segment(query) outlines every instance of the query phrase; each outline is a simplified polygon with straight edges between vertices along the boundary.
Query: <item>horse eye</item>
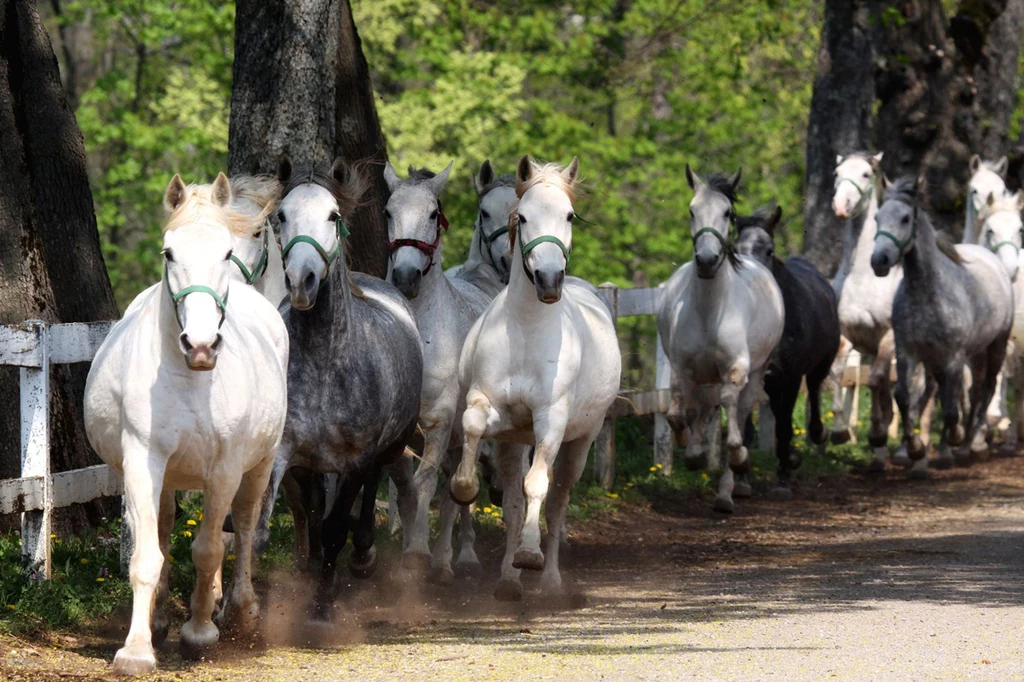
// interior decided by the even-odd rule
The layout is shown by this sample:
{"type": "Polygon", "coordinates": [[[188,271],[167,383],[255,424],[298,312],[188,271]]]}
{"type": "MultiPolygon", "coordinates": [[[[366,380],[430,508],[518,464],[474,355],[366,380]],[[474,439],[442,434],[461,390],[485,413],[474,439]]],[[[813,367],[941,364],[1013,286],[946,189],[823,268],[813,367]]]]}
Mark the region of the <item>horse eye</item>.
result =
{"type": "Polygon", "coordinates": [[[284,223],[286,220],[285,215],[283,211],[279,211],[277,215],[277,216],[279,223],[284,223]]]}
{"type": "Polygon", "coordinates": [[[869,172],[865,172],[863,175],[863,178],[868,179],[870,178],[870,174],[869,172]]]}
{"type": "Polygon", "coordinates": [[[728,210],[726,212],[725,210],[724,216],[726,219],[730,218],[731,212],[732,211],[728,210]]]}
{"type": "Polygon", "coordinates": [[[170,249],[164,249],[163,252],[164,257],[167,262],[174,262],[173,254],[172,253],[170,249]]]}
{"type": "Polygon", "coordinates": [[[229,249],[224,259],[226,261],[230,260],[231,257],[234,251],[229,249]]]}
{"type": "Polygon", "coordinates": [[[568,222],[572,222],[575,217],[575,213],[570,211],[567,215],[567,220],[568,222]]]}
{"type": "Polygon", "coordinates": [[[431,213],[429,217],[432,220],[436,220],[438,216],[438,212],[435,208],[431,213]]]}
{"type": "Polygon", "coordinates": [[[519,215],[518,220],[519,224],[526,224],[527,220],[525,216],[521,215],[519,215]]]}
{"type": "Polygon", "coordinates": [[[486,220],[490,218],[490,214],[486,211],[482,209],[480,211],[480,216],[482,220],[486,220]]]}
{"type": "Polygon", "coordinates": [[[902,225],[903,224],[907,224],[911,221],[910,220],[909,216],[904,215],[901,220],[902,225]]]}
{"type": "Polygon", "coordinates": [[[336,222],[340,219],[340,215],[337,211],[333,211],[330,215],[329,217],[329,221],[332,222],[336,222]]]}

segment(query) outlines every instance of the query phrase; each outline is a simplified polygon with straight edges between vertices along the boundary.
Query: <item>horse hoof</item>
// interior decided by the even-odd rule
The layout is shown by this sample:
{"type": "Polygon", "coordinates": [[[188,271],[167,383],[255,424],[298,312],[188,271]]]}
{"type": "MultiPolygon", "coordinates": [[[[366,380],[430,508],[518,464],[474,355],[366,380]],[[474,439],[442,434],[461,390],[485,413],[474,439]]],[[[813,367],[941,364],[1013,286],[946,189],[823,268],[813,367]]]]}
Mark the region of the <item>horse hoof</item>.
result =
{"type": "Polygon", "coordinates": [[[891,460],[894,467],[906,468],[912,467],[913,463],[905,450],[901,449],[894,453],[891,460]]]}
{"type": "Polygon", "coordinates": [[[791,488],[786,485],[778,484],[770,492],[770,499],[778,501],[792,501],[793,495],[791,488]]]}
{"type": "Polygon", "coordinates": [[[453,584],[455,577],[455,575],[450,566],[444,565],[446,566],[439,566],[431,569],[429,575],[429,581],[432,583],[445,586],[453,584]]]}
{"type": "Polygon", "coordinates": [[[128,647],[126,646],[117,652],[112,663],[112,669],[115,675],[122,676],[139,676],[154,672],[156,668],[156,660],[152,649],[141,646],[128,647]]]}
{"type": "Polygon", "coordinates": [[[790,467],[793,471],[799,469],[802,465],[803,457],[799,452],[792,450],[789,458],[790,462],[790,467]]]}
{"type": "Polygon", "coordinates": [[[432,559],[430,554],[420,551],[407,551],[403,554],[401,564],[402,568],[410,571],[427,572],[431,567],[431,563],[432,559]]]}
{"type": "Polygon", "coordinates": [[[687,469],[691,471],[699,471],[707,468],[708,460],[706,455],[703,454],[692,457],[688,456],[684,458],[684,463],[687,469]]]}
{"type": "Polygon", "coordinates": [[[808,433],[808,439],[811,444],[816,445],[820,445],[826,442],[827,438],[827,433],[822,423],[819,421],[811,424],[808,433]]]}
{"type": "Polygon", "coordinates": [[[712,508],[714,511],[722,513],[730,514],[734,512],[734,501],[728,497],[723,497],[721,496],[716,498],[712,508]]]}
{"type": "Polygon", "coordinates": [[[949,440],[950,444],[954,446],[958,446],[963,443],[965,436],[965,431],[962,425],[957,424],[950,435],[949,440]]]}
{"type": "Polygon", "coordinates": [[[545,561],[544,556],[540,551],[528,548],[521,548],[516,551],[513,561],[514,568],[529,570],[538,571],[543,570],[545,561]]]}
{"type": "Polygon", "coordinates": [[[941,468],[952,468],[953,464],[958,467],[965,468],[972,466],[973,462],[972,456],[970,452],[963,453],[957,452],[954,457],[951,463],[941,468]]]}
{"type": "Polygon", "coordinates": [[[842,429],[844,430],[834,431],[831,432],[831,440],[833,445],[841,445],[850,442],[852,439],[852,435],[850,429],[842,429]]]}
{"type": "Polygon", "coordinates": [[[376,569],[378,561],[376,547],[372,546],[364,553],[358,554],[353,552],[349,560],[349,569],[353,576],[359,579],[366,579],[372,576],[376,569]]]}
{"type": "Polygon", "coordinates": [[[152,646],[156,648],[160,647],[166,640],[169,632],[169,619],[166,614],[161,612],[153,617],[153,623],[151,631],[152,646]]]}
{"type": "Polygon", "coordinates": [[[930,464],[934,469],[941,470],[947,470],[953,468],[955,459],[952,457],[938,457],[930,464]]]}
{"type": "Polygon", "coordinates": [[[456,578],[465,579],[478,579],[483,577],[483,568],[479,561],[472,562],[470,561],[460,561],[456,563],[454,574],[456,578]]]}
{"type": "Polygon", "coordinates": [[[918,436],[914,436],[907,445],[907,454],[911,460],[916,461],[923,459],[927,455],[927,451],[922,441],[918,436]]]}
{"type": "Polygon", "coordinates": [[[453,478],[449,487],[450,497],[458,504],[466,506],[474,503],[477,499],[480,487],[478,482],[475,478],[468,484],[460,483],[458,479],[453,478]]]}
{"type": "Polygon", "coordinates": [[[495,599],[499,601],[512,602],[522,601],[523,595],[523,588],[520,581],[506,578],[502,578],[498,582],[494,592],[495,599]]]}
{"type": "Polygon", "coordinates": [[[734,486],[733,495],[734,498],[747,499],[752,496],[752,488],[750,483],[746,481],[736,481],[734,486]]]}
{"type": "Polygon", "coordinates": [[[929,479],[930,475],[928,468],[924,467],[919,468],[915,466],[908,471],[908,480],[925,480],[929,479]]]}
{"type": "Polygon", "coordinates": [[[972,463],[986,463],[990,458],[990,449],[986,447],[980,450],[971,450],[970,457],[972,463]]]}
{"type": "Polygon", "coordinates": [[[198,660],[206,655],[219,641],[219,630],[211,621],[203,625],[196,625],[193,620],[189,620],[181,627],[179,647],[181,656],[187,660],[198,660]]]}

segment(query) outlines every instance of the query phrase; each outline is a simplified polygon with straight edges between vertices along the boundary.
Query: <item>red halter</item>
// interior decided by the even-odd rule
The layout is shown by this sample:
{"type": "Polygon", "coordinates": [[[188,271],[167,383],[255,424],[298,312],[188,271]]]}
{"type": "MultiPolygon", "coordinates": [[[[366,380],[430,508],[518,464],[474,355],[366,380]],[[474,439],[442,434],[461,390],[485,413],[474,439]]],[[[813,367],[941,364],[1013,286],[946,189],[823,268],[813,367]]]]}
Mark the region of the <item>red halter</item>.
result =
{"type": "Polygon", "coordinates": [[[437,211],[437,228],[436,237],[433,243],[412,239],[398,239],[389,242],[389,254],[392,256],[397,249],[406,246],[410,246],[416,248],[427,256],[429,261],[427,267],[423,273],[423,277],[429,272],[433,265],[433,255],[440,245],[442,229],[447,231],[449,224],[439,201],[437,211]]]}

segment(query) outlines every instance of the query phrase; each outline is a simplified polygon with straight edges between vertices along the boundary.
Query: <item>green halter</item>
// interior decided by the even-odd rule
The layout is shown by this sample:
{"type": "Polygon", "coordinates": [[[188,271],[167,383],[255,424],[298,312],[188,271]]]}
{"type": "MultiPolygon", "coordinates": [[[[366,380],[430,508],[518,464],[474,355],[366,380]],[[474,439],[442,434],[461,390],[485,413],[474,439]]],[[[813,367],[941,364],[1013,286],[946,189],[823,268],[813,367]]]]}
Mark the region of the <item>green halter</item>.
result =
{"type": "Polygon", "coordinates": [[[526,258],[529,253],[538,246],[543,243],[552,243],[559,247],[567,263],[568,263],[571,252],[560,239],[552,235],[543,235],[532,240],[524,245],[522,239],[522,231],[517,229],[517,236],[522,256],[524,270],[531,283],[535,280],[526,265],[526,258]]]}
{"type": "MultiPolygon", "coordinates": [[[[509,232],[509,227],[506,225],[497,229],[489,235],[483,236],[483,239],[486,243],[486,247],[482,247],[481,250],[485,251],[490,264],[497,270],[497,265],[490,247],[499,237],[509,232]]],[[[483,234],[482,225],[481,227],[480,233],[483,234]]]]}
{"type": "Polygon", "coordinates": [[[916,238],[917,232],[917,207],[915,204],[913,212],[913,219],[911,232],[906,241],[899,240],[896,236],[889,232],[879,229],[877,230],[875,238],[884,237],[892,241],[897,247],[899,251],[897,262],[901,260],[908,247],[913,243],[916,238]]]}
{"type": "Polygon", "coordinates": [[[169,281],[169,276],[166,267],[164,273],[164,280],[167,291],[172,301],[176,317],[179,327],[183,329],[183,326],[178,308],[179,303],[188,295],[194,293],[203,293],[207,294],[213,298],[221,312],[221,318],[218,324],[218,329],[222,326],[224,322],[226,314],[226,307],[228,300],[228,292],[222,297],[213,289],[204,285],[191,285],[184,288],[176,293],[172,291],[169,281]]]}
{"type": "Polygon", "coordinates": [[[985,232],[985,239],[989,249],[994,253],[998,252],[1002,246],[1010,245],[1015,249],[1015,254],[1019,257],[1021,247],[1014,242],[1009,240],[1005,240],[994,244],[992,244],[993,233],[989,230],[985,232]]]}
{"type": "Polygon", "coordinates": [[[844,177],[839,179],[835,186],[837,190],[842,183],[846,182],[852,184],[858,192],[859,196],[858,202],[854,207],[851,217],[858,215],[863,212],[873,193],[874,187],[872,182],[866,191],[861,188],[853,179],[844,177]]]}
{"type": "Polygon", "coordinates": [[[336,226],[337,242],[334,248],[328,253],[317,240],[310,236],[306,235],[297,235],[289,241],[282,251],[282,260],[286,259],[289,252],[297,243],[307,243],[314,247],[324,260],[327,266],[327,269],[322,280],[325,279],[333,262],[337,259],[341,249],[342,238],[348,238],[350,233],[342,218],[339,216],[336,221],[336,226]]]}
{"type": "Polygon", "coordinates": [[[700,229],[694,234],[693,239],[695,245],[700,236],[706,233],[712,234],[714,236],[718,239],[724,249],[728,249],[729,246],[727,238],[721,235],[715,228],[709,227],[705,227],[700,229]]]}
{"type": "Polygon", "coordinates": [[[246,282],[251,285],[265,273],[268,263],[269,244],[268,237],[269,225],[265,224],[262,231],[263,235],[263,246],[260,258],[253,270],[251,272],[239,257],[233,253],[230,257],[230,260],[235,263],[241,272],[246,282]]]}

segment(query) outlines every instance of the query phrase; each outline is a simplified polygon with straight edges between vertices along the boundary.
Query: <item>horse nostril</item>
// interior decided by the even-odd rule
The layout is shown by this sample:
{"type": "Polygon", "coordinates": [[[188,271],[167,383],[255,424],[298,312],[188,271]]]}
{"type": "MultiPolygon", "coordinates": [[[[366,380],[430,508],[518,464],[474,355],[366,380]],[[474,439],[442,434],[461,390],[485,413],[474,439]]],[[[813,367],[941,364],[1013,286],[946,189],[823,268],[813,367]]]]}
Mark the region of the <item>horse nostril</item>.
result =
{"type": "Polygon", "coordinates": [[[218,332],[214,341],[211,345],[211,350],[217,350],[223,339],[222,335],[218,332]]]}
{"type": "Polygon", "coordinates": [[[303,282],[303,286],[307,291],[313,289],[316,285],[316,276],[311,272],[304,277],[303,282]]]}
{"type": "Polygon", "coordinates": [[[179,337],[179,339],[182,349],[186,352],[193,349],[193,347],[188,338],[186,333],[182,332],[179,337]]]}
{"type": "Polygon", "coordinates": [[[284,276],[285,280],[285,287],[290,290],[291,286],[290,279],[286,271],[284,276]]]}
{"type": "Polygon", "coordinates": [[[565,276],[565,272],[564,270],[557,273],[555,277],[554,286],[557,287],[562,285],[564,281],[565,276]]]}

